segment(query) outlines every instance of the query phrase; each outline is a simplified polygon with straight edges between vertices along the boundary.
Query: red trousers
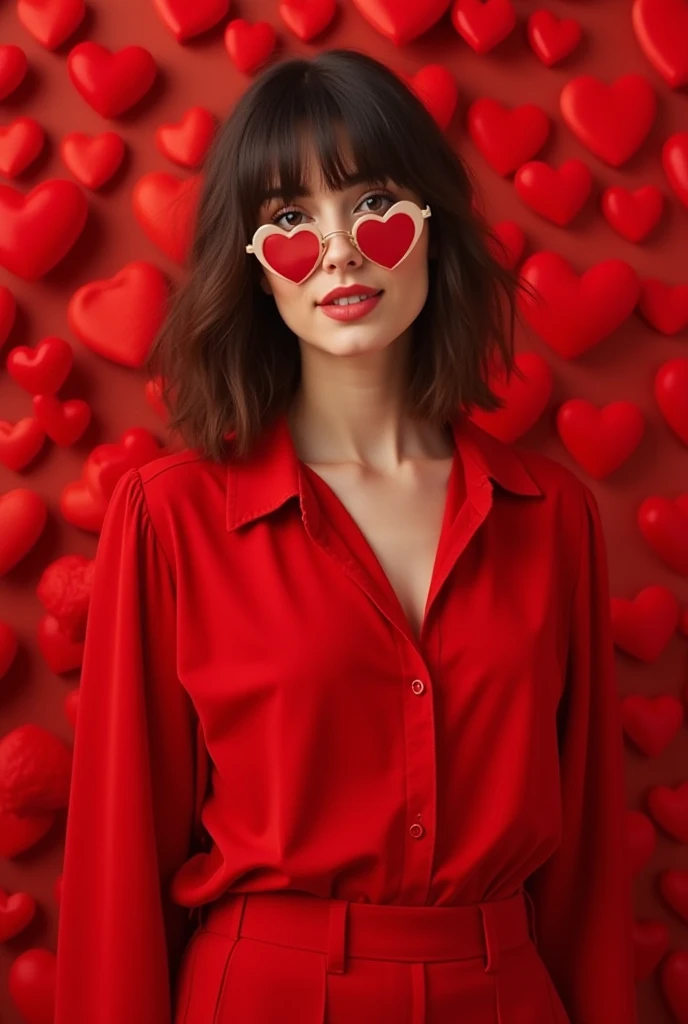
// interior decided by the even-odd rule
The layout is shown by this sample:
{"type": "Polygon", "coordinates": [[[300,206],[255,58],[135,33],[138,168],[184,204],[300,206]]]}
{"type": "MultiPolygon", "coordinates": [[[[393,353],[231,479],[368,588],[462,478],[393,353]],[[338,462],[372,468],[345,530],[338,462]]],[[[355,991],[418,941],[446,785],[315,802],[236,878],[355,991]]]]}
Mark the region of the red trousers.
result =
{"type": "Polygon", "coordinates": [[[329,900],[289,891],[276,893],[229,894],[210,905],[207,915],[184,951],[176,986],[174,1024],[505,1024],[571,1024],[535,944],[530,903],[522,892],[506,900],[451,907],[412,907],[329,900]]]}

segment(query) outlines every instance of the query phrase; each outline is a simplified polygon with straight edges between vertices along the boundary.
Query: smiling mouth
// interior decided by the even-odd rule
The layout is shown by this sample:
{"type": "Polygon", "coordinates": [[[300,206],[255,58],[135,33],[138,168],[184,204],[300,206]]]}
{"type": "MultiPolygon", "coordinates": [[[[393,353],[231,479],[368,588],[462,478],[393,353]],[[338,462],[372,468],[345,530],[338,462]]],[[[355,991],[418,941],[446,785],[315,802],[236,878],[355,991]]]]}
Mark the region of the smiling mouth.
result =
{"type": "Polygon", "coordinates": [[[362,294],[358,297],[344,297],[344,300],[340,299],[331,300],[330,302],[315,303],[316,306],[332,305],[342,307],[349,305],[354,305],[372,298],[381,296],[384,290],[382,289],[376,292],[368,294],[362,294]]]}

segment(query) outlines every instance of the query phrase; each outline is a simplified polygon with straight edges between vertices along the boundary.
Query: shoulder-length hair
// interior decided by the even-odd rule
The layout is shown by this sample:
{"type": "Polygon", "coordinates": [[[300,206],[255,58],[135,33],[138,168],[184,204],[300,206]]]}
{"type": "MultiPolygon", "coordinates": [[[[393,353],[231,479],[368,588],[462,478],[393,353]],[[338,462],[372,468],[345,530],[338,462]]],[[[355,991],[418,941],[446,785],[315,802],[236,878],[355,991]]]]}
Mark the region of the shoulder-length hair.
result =
{"type": "Polygon", "coordinates": [[[419,194],[432,210],[429,226],[429,293],[413,326],[406,392],[407,415],[443,426],[462,409],[496,410],[505,404],[489,387],[488,376],[495,368],[521,376],[514,361],[514,328],[517,317],[516,293],[524,284],[509,267],[505,248],[479,209],[468,169],[418,97],[393,71],[367,55],[351,50],[329,50],[310,58],[287,59],[270,66],[248,86],[215,136],[204,165],[184,279],[175,292],[148,355],[145,368],[152,377],[159,377],[168,430],[212,460],[248,456],[266,424],[288,409],[300,380],[301,355],[297,337],[283,322],[272,296],[260,289],[260,264],[244,250],[258,225],[259,211],[268,189],[279,186],[286,198],[303,193],[302,138],[311,139],[319,155],[323,181],[333,190],[344,188],[347,173],[337,127],[343,127],[358,171],[371,181],[388,179],[419,194]]]}

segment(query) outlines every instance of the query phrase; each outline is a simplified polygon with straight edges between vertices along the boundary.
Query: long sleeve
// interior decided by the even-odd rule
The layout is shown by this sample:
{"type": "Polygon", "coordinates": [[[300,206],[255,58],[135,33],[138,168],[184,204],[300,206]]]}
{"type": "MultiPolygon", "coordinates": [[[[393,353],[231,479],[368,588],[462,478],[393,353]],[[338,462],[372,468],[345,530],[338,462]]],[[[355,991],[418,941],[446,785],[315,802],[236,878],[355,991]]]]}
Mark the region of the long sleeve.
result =
{"type": "Polygon", "coordinates": [[[637,1024],[633,974],[631,878],[625,832],[625,797],[622,735],[612,633],[606,549],[598,507],[591,491],[584,485],[584,493],[580,569],[573,598],[565,685],[558,713],[562,812],[561,846],[528,878],[525,887],[533,899],[539,950],[573,1024],[637,1024]]]}
{"type": "Polygon", "coordinates": [[[150,519],[140,471],[128,470],[119,480],[110,500],[99,539],[85,638],[66,835],[58,932],[55,1024],[171,1024],[171,984],[189,926],[189,910],[172,904],[166,893],[171,876],[189,854],[194,832],[197,742],[198,736],[191,703],[176,674],[176,610],[174,578],[150,519]]]}

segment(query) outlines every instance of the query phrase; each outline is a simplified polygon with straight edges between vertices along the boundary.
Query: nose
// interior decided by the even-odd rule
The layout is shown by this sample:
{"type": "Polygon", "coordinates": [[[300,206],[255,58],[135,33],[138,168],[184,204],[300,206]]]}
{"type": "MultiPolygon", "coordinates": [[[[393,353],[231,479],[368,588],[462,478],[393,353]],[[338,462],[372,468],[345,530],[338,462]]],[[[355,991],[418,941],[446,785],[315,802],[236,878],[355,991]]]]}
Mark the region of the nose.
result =
{"type": "Polygon", "coordinates": [[[361,265],[363,257],[355,245],[349,232],[345,230],[331,231],[322,237],[326,245],[322,268],[331,271],[347,267],[356,267],[361,265]]]}

